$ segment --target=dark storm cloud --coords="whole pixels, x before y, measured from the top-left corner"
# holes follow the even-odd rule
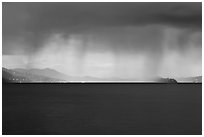
[[[166,24],[170,24],[188,26],[200,27],[202,18],[201,11],[202,10],[201,3],[3,3],[3,33],[15,33],[25,31],[37,32],[41,32],[55,30],[62,30],[66,29],[75,31],[89,27],[111,26],[124,25],[140,25],[156,23]],[[12,30],[15,29],[15,32]]]
[[[41,46],[41,42],[48,37],[48,35],[52,33],[56,33],[60,32],[68,35],[74,33],[80,33],[87,30],[92,31],[101,28],[114,27],[135,26],[157,24],[168,25],[176,27],[185,27],[195,29],[200,29],[202,22],[202,3],[137,3],[139,2],[131,3],[93,3],[87,2],[89,3],[3,3],[3,54],[8,54],[9,50],[13,48],[11,44],[6,44],[11,40],[15,39],[18,45],[30,45],[30,50],[28,47],[27,49],[32,51],[36,49]],[[22,38],[24,40],[22,43]],[[17,40],[21,39],[21,41]]]

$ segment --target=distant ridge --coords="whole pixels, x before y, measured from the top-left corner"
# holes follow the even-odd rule
[[[37,68],[28,69],[16,68],[18,69],[13,69],[11,70],[16,71],[21,73],[25,73],[41,76],[43,76],[51,78],[59,79],[63,82],[64,80],[64,82],[79,81],[102,81],[103,79],[93,77],[89,76],[77,77],[79,76],[70,76],[59,72],[53,69],[48,68],[42,69],[35,69]]]
[[[195,77],[187,77],[181,78],[177,78],[177,81],[187,83],[193,83],[191,82],[196,83],[202,83],[202,76],[197,76]]]
[[[159,78],[158,77],[157,82],[162,83],[178,83],[175,79],[171,78]]]
[[[153,79],[149,81],[140,81],[132,79],[124,79],[115,77],[111,78],[97,78],[89,76],[85,76],[81,77],[73,76],[66,75],[57,71],[53,69],[48,68],[42,69],[35,69],[37,68],[27,69],[18,68],[14,69],[8,69],[3,67],[2,70],[2,78],[3,82],[25,83],[30,82],[45,82],[56,83],[63,82],[61,83],[74,82],[122,82],[149,83],[177,83],[181,82],[196,83],[202,83],[202,76],[185,78],[176,79],[170,78],[163,78],[159,77],[155,79]]]
[[[17,83],[30,82],[32,81],[28,78],[21,76],[19,75],[21,74],[19,74],[14,71],[4,68],[2,68],[2,82],[5,83],[14,83],[12,82]]]
[[[65,80],[69,79],[71,77],[68,77],[68,76],[57,71],[49,68],[41,69],[31,68],[33,69],[29,69],[15,68],[17,69],[13,69],[11,70],[16,71],[22,73],[26,73],[35,75],[47,77],[52,78],[58,79]]]
[[[44,76],[42,76],[34,74],[27,72],[25,72],[21,71],[21,72],[14,70],[3,68],[2,69],[2,78],[3,82],[8,83],[22,83],[37,82],[58,82],[63,80],[60,79],[52,78]]]

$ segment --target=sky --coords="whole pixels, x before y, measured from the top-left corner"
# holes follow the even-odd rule
[[[178,2],[174,3],[170,2],[161,3],[157,2],[149,3],[136,2],[130,3],[120,2],[109,2],[105,3],[101,2],[93,3],[89,2],[83,3],[73,3],[69,2],[65,3],[23,3],[3,2],[2,40],[3,66],[9,68],[51,68],[71,76],[90,76],[102,78],[116,77],[130,79],[148,79],[154,77],[171,77],[169,78],[196,76],[202,75],[202,2],[196,2],[192,3],[184,2]]]

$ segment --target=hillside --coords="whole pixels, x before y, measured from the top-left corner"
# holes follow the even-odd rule
[[[59,82],[64,80],[48,77],[39,75],[27,72],[25,72],[21,71],[21,72],[9,69],[3,68],[2,69],[2,78],[3,82],[14,83],[22,83],[37,82]]]
[[[177,81],[187,83],[202,83],[202,76],[198,76],[194,77],[189,77],[181,78],[177,78]]]

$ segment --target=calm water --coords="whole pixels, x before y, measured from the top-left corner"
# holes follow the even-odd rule
[[[97,134],[163,134],[201,134],[202,126],[202,84],[78,84],[3,84],[3,124],[2,128],[3,134]]]

